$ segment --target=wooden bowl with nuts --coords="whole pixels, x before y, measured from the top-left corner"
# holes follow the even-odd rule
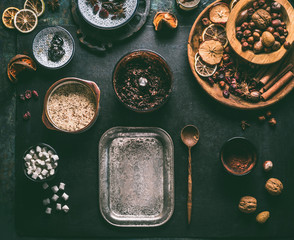
[[[294,22],[290,20],[294,18],[294,10],[290,3],[286,0],[240,0],[232,10],[226,25],[227,37],[232,48],[238,55],[249,62],[262,65],[275,63],[282,59],[292,45],[294,38]]]

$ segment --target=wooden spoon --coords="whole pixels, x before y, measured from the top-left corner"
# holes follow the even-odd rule
[[[189,152],[188,165],[188,194],[187,203],[188,219],[188,223],[189,225],[191,221],[192,201],[192,175],[191,156],[191,148],[196,145],[199,139],[200,133],[199,135],[199,131],[195,126],[191,125],[188,125],[184,127],[181,132],[181,138],[183,142],[188,148]]]

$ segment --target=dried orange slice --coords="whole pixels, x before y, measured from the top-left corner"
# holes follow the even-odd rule
[[[209,65],[202,60],[198,53],[196,53],[195,58],[195,69],[199,76],[200,75],[202,77],[209,77],[213,75],[216,71],[217,69],[217,65]]]
[[[34,30],[36,27],[38,23],[38,18],[35,12],[31,10],[27,9],[23,9],[16,13],[16,14],[14,18],[14,24],[17,30],[23,33],[28,33]]]
[[[24,9],[29,9],[34,11],[37,15],[39,17],[44,13],[45,9],[45,4],[43,0],[26,0],[24,4]]]
[[[220,41],[224,47],[225,49],[226,45],[227,47],[228,41],[226,34],[226,30],[224,26],[219,24],[212,24],[208,26],[208,27],[204,29],[202,36],[203,41],[213,40],[218,41]]]
[[[217,3],[213,6],[211,8],[209,12],[209,16],[210,20],[214,23],[225,24],[229,18],[230,10],[227,4],[222,2],[218,2],[220,3]]]
[[[224,51],[224,48],[220,41],[210,40],[202,42],[199,48],[199,54],[203,61],[208,64],[211,65],[215,65],[220,63],[222,59]]]
[[[8,29],[13,29],[15,28],[14,23],[14,18],[16,14],[19,10],[19,9],[14,7],[10,7],[6,9],[5,9],[2,15],[2,21],[5,27],[10,28]]]

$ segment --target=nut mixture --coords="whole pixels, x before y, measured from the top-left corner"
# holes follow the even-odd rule
[[[50,97],[48,101],[48,112],[51,119],[57,127],[63,130],[70,131],[76,131],[85,128],[91,121],[95,117],[96,103],[95,98],[93,93],[87,87],[80,84],[76,84],[72,84],[64,85],[58,88]]]

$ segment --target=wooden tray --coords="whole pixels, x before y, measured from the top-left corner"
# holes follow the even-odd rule
[[[217,83],[212,86],[203,78],[199,76],[196,72],[194,67],[195,63],[195,55],[198,51],[201,39],[202,32],[204,28],[201,21],[202,18],[208,15],[209,10],[215,3],[220,2],[225,2],[229,4],[231,2],[228,0],[220,1],[222,0],[217,0],[202,11],[197,18],[192,27],[189,36],[187,49],[188,53],[188,58],[191,70],[196,79],[204,90],[213,98],[219,102],[228,106],[235,108],[247,110],[252,109],[258,109],[262,108],[267,107],[279,101],[287,95],[294,87],[294,81],[290,81],[286,86],[270,99],[266,101],[261,101],[257,103],[248,102],[237,96],[232,95],[227,99],[223,97],[222,91]],[[294,62],[294,55],[292,50],[291,62]]]

